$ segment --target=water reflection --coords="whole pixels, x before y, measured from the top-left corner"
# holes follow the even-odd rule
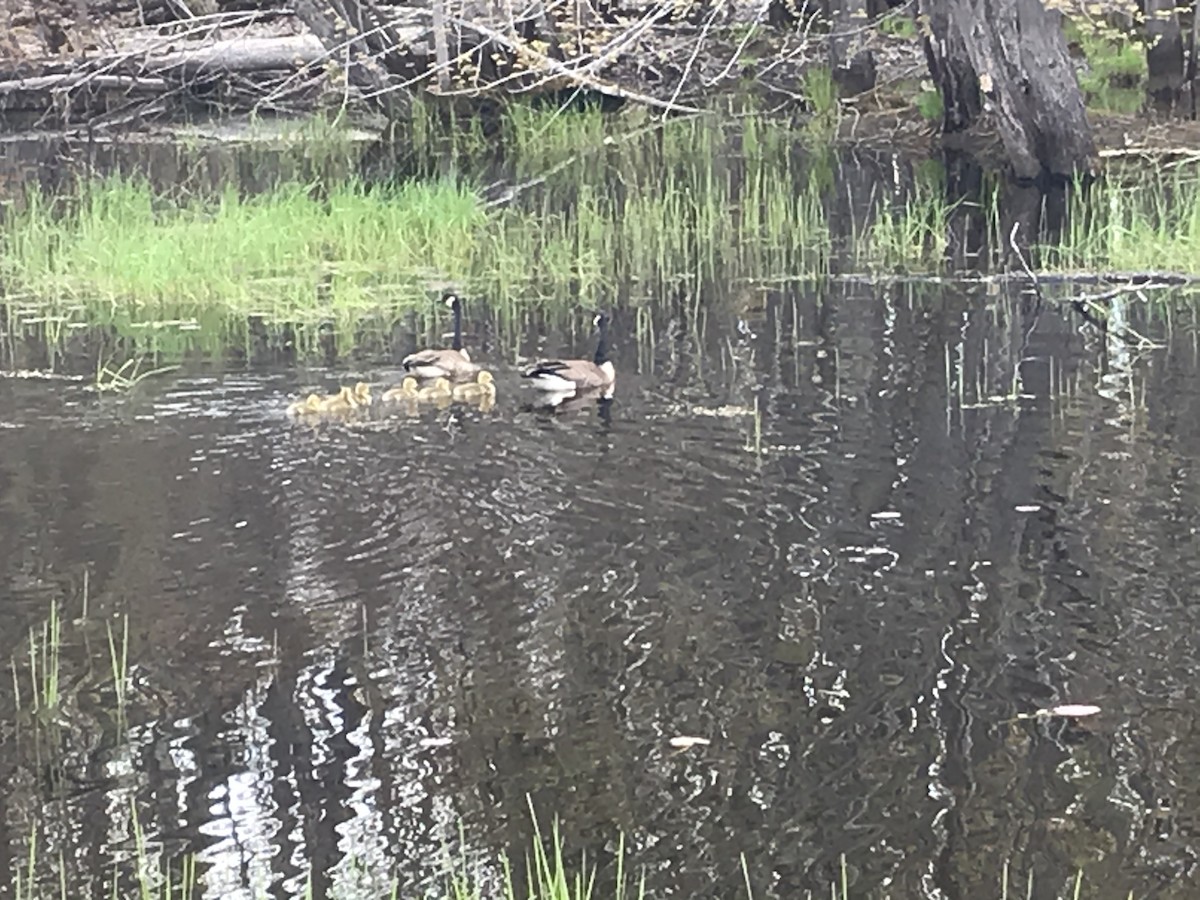
[[[311,876],[316,895],[375,896],[395,879],[408,896],[438,882],[447,847],[500,878],[495,853],[524,847],[530,833],[527,797],[546,820],[557,814],[570,849],[603,855],[623,829],[655,895],[740,896],[744,852],[757,896],[825,890],[844,853],[861,894],[975,896],[994,891],[1005,862],[1051,897],[1084,865],[1095,897],[1187,896],[1194,865],[1196,617],[1187,592],[1195,579],[1197,354],[1183,327],[1167,331],[1141,307],[1123,310],[1131,327],[1165,342],[1150,353],[1099,344],[1072,312],[1020,300],[850,284],[765,292],[747,312],[692,321],[675,303],[621,316],[613,335],[619,390],[543,412],[495,350],[498,396],[494,409],[431,406],[312,427],[287,421],[285,404],[314,383],[396,382],[396,369],[190,371],[101,399],[77,382],[0,378],[1,576],[0,637],[29,705],[28,636],[55,600],[64,608],[64,710],[52,728],[15,713],[14,684],[2,684],[0,853],[8,870],[23,864],[36,831],[45,884],[54,885],[60,851],[79,894],[102,890],[113,860],[132,857],[139,835],[175,867],[194,852],[208,897],[303,896]],[[116,716],[106,627],[128,615],[131,698],[123,727]],[[1065,701],[1100,703],[1106,713],[1093,723],[1013,721],[1014,714]],[[548,333],[552,351],[587,352],[588,334]],[[679,753],[668,741],[683,734],[712,741]],[[515,337],[518,348],[543,347],[537,329]]]

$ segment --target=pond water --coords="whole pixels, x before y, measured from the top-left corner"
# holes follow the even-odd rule
[[[193,365],[115,396],[97,396],[83,381],[30,377],[0,378],[0,646],[16,677],[0,679],[0,869],[24,870],[36,834],[36,874],[57,897],[60,858],[71,897],[98,894],[141,841],[176,867],[194,853],[205,897],[303,896],[311,869],[316,895],[373,896],[396,875],[406,897],[437,887],[446,849],[500,879],[497,854],[529,846],[532,806],[546,830],[557,816],[567,849],[609,866],[621,832],[652,896],[738,897],[822,895],[845,861],[852,896],[996,897],[1007,860],[1015,884],[1034,874],[1033,897],[1064,896],[1082,866],[1087,897],[1193,896],[1200,839],[1197,716],[1200,448],[1200,365],[1191,297],[1117,310],[1154,348],[1098,332],[1070,307],[974,284],[904,286],[832,281],[765,288],[736,316],[682,293],[642,309],[614,308],[613,350],[619,374],[613,401],[550,414],[530,409],[512,361],[541,352],[591,352],[586,326],[567,331],[532,316],[501,342],[483,304],[468,305],[468,339],[499,377],[497,406],[393,412],[311,426],[288,419],[285,404],[313,386],[396,382],[404,340],[373,360],[309,370],[271,364]],[[47,722],[30,717],[30,648],[54,603],[62,610],[61,709]],[[122,722],[113,685],[110,641],[126,648],[130,683]],[[1062,702],[1100,705],[1094,719],[1013,719]],[[678,751],[669,740],[683,735],[712,742]]]
[[[405,353],[444,338],[445,320],[418,313],[321,324],[316,342],[287,347],[288,330],[187,309],[164,328],[159,310],[81,301],[48,323],[35,299],[9,296],[0,324],[0,663],[0,884],[34,881],[44,897],[112,896],[112,879],[134,894],[148,858],[177,873],[193,859],[205,898],[362,897],[438,895],[449,855],[498,890],[502,853],[518,861],[556,818],[569,860],[597,862],[601,888],[611,885],[619,840],[651,896],[787,898],[848,882],[850,897],[998,897],[1003,876],[1035,898],[1070,896],[1082,868],[1085,898],[1192,897],[1200,851],[1196,678],[1200,612],[1189,596],[1197,575],[1200,344],[1194,293],[1110,298],[1106,335],[1063,283],[1038,298],[1012,281],[861,277],[862,212],[881,198],[902,205],[931,165],[888,156],[805,156],[789,131],[689,123],[608,141],[603,121],[583,120],[590,157],[566,133],[509,158],[488,146],[472,163],[431,151],[402,161],[373,147],[347,162],[182,146],[0,142],[0,201],[18,198],[29,183],[60,190],[82,171],[144,171],[158,187],[267,189],[276,180],[461,172],[553,231],[591,202],[606,206],[590,267],[561,265],[551,304],[466,286],[466,344],[499,381],[494,408],[378,405],[358,417],[299,423],[284,412],[294,398],[364,379],[378,392],[399,381]],[[1057,230],[1062,200],[1007,186],[992,208],[979,170],[951,163],[923,183],[953,213],[889,231],[900,252],[873,261],[914,261],[913,241],[950,265],[980,266],[996,237]],[[598,284],[613,315],[614,397],[534,410],[518,362],[543,354],[593,352],[588,326]],[[92,390],[97,365],[149,351],[181,367],[115,393]],[[514,244],[501,282],[534,291],[549,260],[528,261]],[[1020,718],[1064,703],[1100,706],[1089,718]],[[637,208],[672,234],[628,228]]]

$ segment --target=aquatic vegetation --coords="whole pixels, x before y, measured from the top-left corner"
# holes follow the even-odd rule
[[[641,109],[622,112],[510,105],[485,132],[481,118],[458,119],[453,107],[419,105],[408,155],[413,178],[375,182],[339,174],[353,151],[330,121],[292,139],[320,144],[337,163],[306,169],[289,163],[277,172],[294,176],[243,183],[232,166],[223,187],[215,190],[190,176],[170,186],[122,175],[82,181],[58,196],[35,192],[7,210],[0,260],[9,326],[59,347],[78,326],[101,326],[122,340],[117,358],[102,346],[96,369],[97,387],[122,389],[144,376],[132,356],[163,365],[192,354],[281,347],[302,358],[336,342],[388,334],[400,313],[414,311],[432,329],[431,295],[450,287],[479,300],[503,326],[534,305],[568,316],[572,306],[618,295],[635,307],[679,289],[735,293],[735,285],[824,277],[834,260],[868,271],[931,273],[949,268],[953,235],[972,217],[983,217],[986,253],[1000,260],[1009,248],[994,195],[979,207],[949,194],[940,173],[898,164],[891,184],[858,198],[837,175],[838,160],[811,143],[811,126],[740,108],[735,117],[692,116],[663,121]],[[1044,267],[1196,270],[1200,237],[1200,192],[1181,168],[1076,190],[1065,232],[1046,235],[1031,255]],[[819,114],[837,115],[825,70],[813,69],[804,86]],[[496,146],[505,148],[497,181]]]
[[[147,378],[177,370],[178,366],[170,365],[143,370],[144,357],[134,357],[127,360],[118,367],[114,368],[110,364],[98,362],[94,385],[95,389],[101,392],[128,391]]]
[[[867,268],[880,267],[894,271],[898,270],[934,272],[943,269],[950,230],[950,220],[956,205],[946,199],[940,172],[916,178],[913,188],[897,203],[881,201],[874,216],[854,250],[859,262]]]
[[[432,285],[450,283],[486,296],[501,308],[585,296],[637,279],[649,285],[685,273],[692,277],[730,278],[774,270],[823,271],[829,243],[821,196],[826,187],[810,180],[792,159],[797,135],[786,123],[752,119],[730,124],[700,118],[666,122],[622,115],[619,127],[592,110],[566,112],[513,108],[501,126],[515,155],[518,182],[497,196],[461,177],[439,177],[373,185],[357,179],[283,182],[253,192],[232,181],[216,194],[194,185],[158,187],[136,177],[114,176],[83,182],[61,195],[31,194],[10,213],[0,249],[0,272],[26,323],[65,314],[65,324],[101,322],[130,333],[151,323],[162,326],[135,336],[170,355],[222,330],[244,334],[246,319],[295,325],[295,345],[303,352],[315,345],[315,328],[329,322],[336,332],[349,331],[365,317],[424,305]],[[478,147],[450,145],[458,171],[485,171]]]
[[[1173,271],[1192,274],[1200,272],[1200,180],[1194,172],[1181,169],[1151,171],[1139,171],[1125,178],[1112,177],[1087,189],[1078,188],[1072,192],[1066,228],[1042,248],[1044,258],[1051,267],[1127,271]]]
[[[28,651],[29,677],[31,685],[31,711],[35,716],[54,712],[59,706],[61,698],[60,685],[62,626],[58,604],[51,603],[49,615],[39,628],[31,627],[28,636]],[[13,675],[14,693],[18,709],[21,705],[21,696],[15,656],[13,662]]]
[[[547,835],[533,816],[533,837],[523,865],[517,868],[506,854],[498,859],[501,876],[498,895],[489,874],[462,854],[455,858],[448,853],[443,863],[443,889],[438,893],[420,895],[448,900],[589,900],[608,897],[614,900],[641,900],[646,896],[645,877],[631,878],[625,870],[627,853],[623,834],[619,839],[613,855],[612,881],[603,888],[597,885],[597,866],[584,857],[576,864],[568,861],[557,819]],[[128,825],[133,837],[133,853],[112,872],[105,894],[114,900],[144,900],[151,897],[192,897],[202,894],[203,876],[191,854],[175,861],[165,859],[160,844],[148,841],[136,810],[130,809]],[[29,834],[27,860],[14,868],[10,894],[16,900],[52,900],[69,895],[64,861],[43,859],[36,829]],[[381,897],[395,898],[411,895],[402,892],[399,882],[394,879]],[[53,884],[39,884],[38,872],[47,868],[57,876]],[[310,897],[313,875],[308,876]]]
[[[118,715],[123,717],[127,705],[130,684],[128,656],[129,644],[129,628],[128,615],[122,615],[122,630],[119,638],[114,634],[111,622],[105,620],[112,680]]]
[[[25,291],[52,305],[88,297],[88,303],[135,307],[144,319],[179,318],[210,306],[244,316],[259,313],[295,321],[312,320],[330,310],[378,305],[384,296],[423,298],[420,274],[437,269],[459,278],[466,274],[476,227],[485,219],[477,197],[466,187],[447,181],[374,188],[352,180],[321,194],[297,183],[253,197],[242,197],[233,186],[216,197],[186,196],[169,203],[144,181],[115,177],[82,185],[77,196],[53,198],[32,194],[26,206],[12,216],[0,268]]]

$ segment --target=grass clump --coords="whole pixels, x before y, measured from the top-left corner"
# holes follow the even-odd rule
[[[1066,228],[1058,239],[1044,248],[1044,256],[1053,267],[1071,269],[1107,269],[1123,271],[1173,271],[1191,274],[1200,273],[1200,175],[1177,172],[1157,172],[1123,181],[1113,179],[1087,188],[1077,187],[1073,190]]]
[[[1144,102],[1147,73],[1146,49],[1144,41],[1101,19],[1088,19],[1068,22],[1064,26],[1064,35],[1074,51],[1084,57],[1086,64],[1078,73],[1079,85],[1085,96],[1089,108],[1099,112],[1133,114],[1140,110]]]
[[[912,185],[899,200],[886,199],[877,206],[874,216],[854,250],[860,264],[868,268],[876,267],[892,271],[916,271],[935,272],[944,267],[951,220],[956,205],[946,199],[944,181],[940,172],[930,169],[918,173]]]
[[[389,900],[416,895],[438,900],[612,900],[645,900],[645,876],[633,880],[626,871],[626,849],[623,837],[616,848],[613,876],[602,885],[597,882],[597,866],[583,857],[578,864],[568,860],[557,822],[549,835],[544,835],[534,818],[534,834],[523,864],[515,866],[508,855],[501,854],[494,864],[483,860],[472,862],[463,850],[455,859],[448,855],[443,867],[442,886],[414,893],[410,885],[403,888],[393,875],[382,884],[353,886],[353,880],[331,886],[330,896],[371,896]],[[113,900],[137,900],[198,897],[205,894],[203,876],[193,855],[170,861],[162,853],[160,843],[152,849],[135,810],[130,806],[128,827],[133,839],[133,853],[109,875],[103,894]],[[14,900],[56,900],[75,895],[64,857],[52,858],[40,845],[36,829],[30,835],[25,861],[14,868],[10,891]],[[354,871],[369,884],[372,873],[366,868]],[[304,896],[315,897],[311,872]],[[261,896],[258,890],[247,884],[253,896]]]
[[[330,308],[376,305],[384,294],[420,293],[415,277],[436,270],[458,278],[468,274],[477,237],[487,218],[475,194],[448,179],[373,188],[356,181],[345,182],[323,195],[311,186],[292,184],[252,197],[242,197],[232,186],[216,197],[191,196],[167,203],[143,180],[115,177],[84,184],[77,196],[51,199],[36,193],[10,218],[0,269],[8,282],[51,302],[86,299],[163,309],[178,317],[181,310],[219,305],[238,314],[267,313],[296,320]]]
[[[831,68],[823,66],[812,66],[803,73],[803,94],[811,113],[809,129],[811,137],[831,140],[837,129],[840,109],[838,91]]]

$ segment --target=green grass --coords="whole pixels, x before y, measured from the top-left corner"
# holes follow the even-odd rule
[[[250,320],[292,327],[300,355],[315,351],[317,326],[329,322],[341,336],[388,330],[398,313],[415,308],[428,316],[431,297],[447,283],[485,301],[505,321],[530,304],[561,310],[609,300],[616,292],[643,303],[680,285],[731,285],[824,275],[833,259],[870,271],[936,272],[944,268],[950,233],[961,216],[984,215],[993,233],[1000,216],[947,198],[940,177],[921,175],[893,196],[874,198],[863,222],[830,221],[841,187],[831,157],[812,145],[812,121],[795,125],[749,109],[730,117],[694,116],[663,121],[641,109],[619,113],[513,106],[500,117],[495,139],[486,139],[479,119],[464,120],[451,108],[426,109],[418,116],[409,161],[419,177],[372,184],[354,176],[353,143],[321,136],[337,127],[329,122],[283,144],[305,160],[286,164],[255,156],[256,167],[285,180],[256,178],[253,190],[230,174],[223,189],[204,188],[200,164],[180,164],[181,180],[161,188],[131,174],[84,181],[61,196],[33,193],[4,210],[6,227],[0,235],[0,281],[5,285],[9,330],[22,335],[36,328],[49,345],[65,343],[75,327],[100,325],[120,343],[100,348],[96,384],[126,387],[140,375],[195,352],[212,354],[251,340]],[[1069,230],[1033,256],[1051,267],[1200,270],[1200,190],[1182,174],[1162,174],[1094,187],[1086,203],[1077,196]],[[837,116],[836,95],[826,69],[812,69],[803,85],[819,119]],[[1006,252],[1008,235],[991,234],[992,252]],[[504,169],[496,170],[495,142],[505,146]]]
[[[13,215],[4,244],[3,274],[26,291],[52,303],[82,299],[149,310],[153,315],[175,317],[216,304],[235,314],[265,313],[293,318],[328,307],[375,306],[383,292],[420,294],[414,275],[437,270],[455,279],[467,275],[477,233],[487,218],[473,192],[446,180],[374,188],[350,180],[324,194],[304,185],[286,185],[256,197],[242,197],[232,186],[217,197],[188,196],[172,202],[159,198],[146,182],[117,177],[86,184],[74,198],[48,198],[33,193],[24,209]]]
[[[254,195],[231,183],[217,194],[192,187],[158,191],[142,178],[117,176],[82,183],[74,193],[56,197],[35,193],[9,213],[0,245],[0,275],[15,301],[8,311],[18,322],[52,323],[58,330],[80,321],[111,325],[158,361],[188,346],[191,331],[219,331],[219,322],[259,316],[268,321],[308,324],[330,321],[347,330],[366,317],[428,306],[430,294],[449,282],[511,310],[526,304],[607,297],[621,283],[747,277],[778,271],[823,272],[829,243],[822,196],[828,189],[797,169],[792,155],[797,135],[783,125],[752,118],[733,124],[698,118],[663,123],[644,115],[622,116],[619,129],[592,108],[581,112],[550,109],[512,111],[502,125],[514,150],[516,187],[508,198],[493,204],[465,177],[447,176],[372,185],[353,179],[282,183]],[[482,173],[487,167],[473,147],[449,146],[452,170]],[[425,121],[424,153],[435,153],[434,122]],[[119,358],[104,363],[118,373]]]
[[[1144,103],[1147,68],[1145,43],[1140,37],[1124,32],[1101,18],[1066,22],[1064,26],[1064,35],[1068,42],[1077,46],[1087,61],[1087,68],[1079,74],[1079,84],[1089,108],[1095,111],[1130,114],[1138,112]]]
[[[1051,268],[1133,271],[1172,271],[1190,274],[1200,273],[1200,175],[1178,170],[1135,176],[1124,182],[1114,180],[1073,193],[1067,227],[1057,241],[1043,248],[1044,259]]]

